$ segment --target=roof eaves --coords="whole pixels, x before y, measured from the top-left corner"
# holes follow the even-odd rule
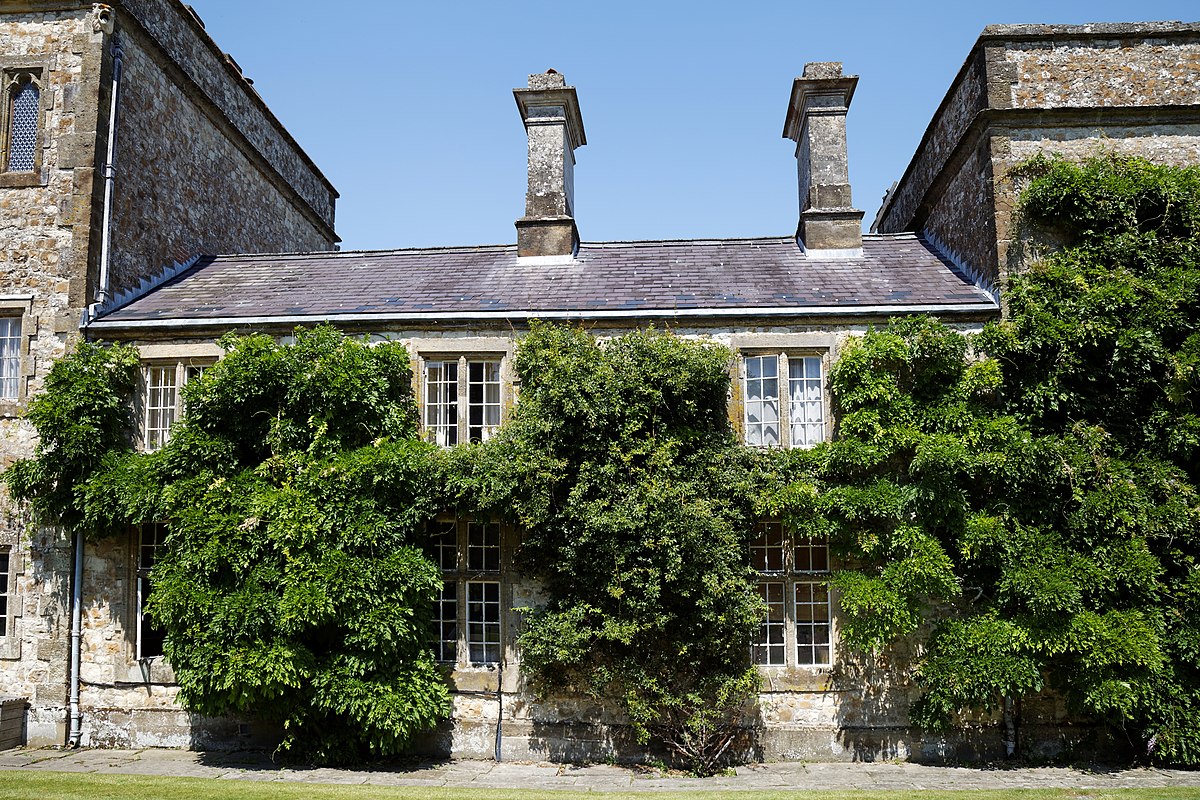
[[[108,302],[102,305],[94,304],[88,307],[81,321],[81,327],[87,327],[98,319],[113,313],[142,297],[172,279],[181,275],[194,267],[203,256],[198,254],[182,262],[175,262],[155,275],[142,279],[138,285],[117,294]]]

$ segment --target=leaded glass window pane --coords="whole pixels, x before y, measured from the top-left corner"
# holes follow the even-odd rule
[[[0,552],[0,638],[7,635],[8,600],[9,598],[8,594],[10,566],[10,554],[8,551]]]
[[[452,663],[457,660],[458,622],[457,581],[448,581],[443,584],[442,589],[434,605],[434,626],[435,654],[438,661]]]
[[[757,536],[751,543],[751,565],[757,572],[782,572],[784,568],[784,555],[785,551],[782,525],[777,522],[764,522],[756,525],[755,529]]]
[[[458,361],[427,361],[425,369],[425,387],[426,391],[425,414],[425,427],[433,442],[440,446],[448,447],[458,444]]]
[[[500,572],[500,523],[479,523],[471,522],[468,526],[468,570],[474,572]]]
[[[6,170],[10,172],[32,172],[35,167],[40,97],[40,90],[32,81],[26,81],[11,90],[9,112],[9,140],[7,144],[7,159]]]
[[[473,581],[467,583],[467,597],[468,605],[467,614],[468,644],[470,661],[477,664],[495,663],[500,660],[501,647],[500,630],[500,583],[492,581]]]
[[[137,658],[141,659],[162,656],[165,633],[144,610],[152,587],[150,573],[164,544],[167,527],[162,523],[148,523],[140,527],[137,558],[137,591],[138,625]]]
[[[146,385],[147,385],[145,439],[147,451],[158,450],[168,442],[170,430],[176,419],[178,398],[177,391],[177,369],[175,364],[164,366],[151,366],[147,368]]]
[[[812,573],[821,573],[829,571],[828,544],[825,539],[803,537],[796,539],[794,549],[794,568],[795,572]]]
[[[745,358],[745,419],[746,443],[753,446],[776,446],[780,445],[779,416],[778,356],[750,356]]]
[[[431,558],[443,572],[453,572],[458,569],[457,556],[458,552],[457,541],[457,523],[451,520],[430,523],[429,528],[430,537],[428,552]]]
[[[501,409],[501,396],[500,361],[470,361],[468,365],[468,404],[469,440],[473,442],[488,441],[500,425]]]
[[[785,647],[786,616],[784,586],[783,582],[764,582],[758,584],[758,592],[767,609],[766,615],[760,623],[757,638],[752,647],[752,657],[755,664],[776,666],[786,664]]]
[[[816,356],[789,358],[789,411],[791,430],[791,442],[793,447],[809,447],[823,441],[825,427],[821,359]]]
[[[21,319],[16,317],[0,318],[0,399],[9,400],[18,399],[20,367]]]
[[[798,582],[795,587],[797,663],[801,665],[829,665],[831,649],[830,640],[830,604],[828,588],[824,582]]]

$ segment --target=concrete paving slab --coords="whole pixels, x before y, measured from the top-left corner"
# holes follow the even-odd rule
[[[366,784],[370,773],[344,770],[326,769],[318,769],[303,772],[297,771],[282,771],[279,779],[284,782],[292,782],[346,785],[344,784]]]
[[[91,750],[21,749],[0,753],[0,770],[9,770],[176,776],[269,782],[388,785],[393,786],[557,789],[578,792],[634,791],[652,793],[665,790],[821,790],[890,789],[906,791],[946,789],[1041,788],[1053,787],[1088,789],[1182,786],[1200,787],[1200,772],[1155,769],[1003,768],[940,767],[906,763],[846,763],[789,762],[743,765],[730,774],[701,779],[644,767],[634,768],[610,765],[568,765],[536,762],[422,761],[360,770],[280,767],[265,752],[209,753],[169,750]]]

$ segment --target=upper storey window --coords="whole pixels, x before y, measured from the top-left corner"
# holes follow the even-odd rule
[[[17,400],[19,396],[22,340],[21,317],[0,317],[0,400]]]
[[[823,366],[821,356],[771,353],[745,356],[743,366],[744,429],[746,443],[753,446],[810,447],[826,439]]]
[[[424,426],[430,440],[441,446],[452,446],[465,441],[476,442],[489,440],[500,425],[502,406],[501,358],[459,358],[452,359],[428,359],[424,361]]]
[[[178,362],[145,365],[143,376],[142,440],[145,451],[151,452],[162,448],[169,440],[172,427],[183,414],[182,388],[184,384],[201,376],[207,366]]]
[[[25,70],[6,73],[5,78],[5,111],[3,163],[5,173],[33,173],[39,164],[37,158],[42,90],[38,72]]]

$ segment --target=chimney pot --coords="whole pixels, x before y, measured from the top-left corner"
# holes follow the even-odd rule
[[[808,252],[824,251],[828,254],[856,255],[861,253],[863,211],[853,208],[849,177],[846,138],[846,115],[858,80],[858,76],[844,75],[841,62],[811,62],[805,65],[802,76],[794,80],[783,136],[796,142],[800,211],[797,238]]]
[[[587,144],[575,88],[566,85],[564,76],[551,69],[545,73],[529,75],[527,88],[514,89],[514,95],[528,136],[528,181],[525,216],[516,221],[519,256],[557,256],[572,255],[578,247],[579,237],[574,217],[573,181],[574,149]]]

